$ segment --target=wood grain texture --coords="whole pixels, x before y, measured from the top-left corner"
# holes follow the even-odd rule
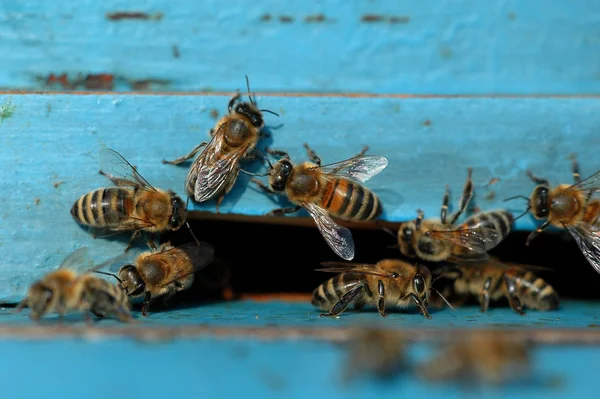
[[[600,49],[600,3],[583,0],[564,1],[472,0],[416,1],[410,2],[374,1],[349,4],[342,0],[330,0],[316,4],[297,0],[282,3],[275,0],[249,2],[234,0],[224,5],[217,0],[173,2],[162,0],[145,0],[134,5],[115,0],[100,2],[89,0],[56,4],[45,1],[19,1],[5,2],[0,10],[0,53],[3,63],[0,73],[0,88],[38,90],[42,89],[196,91],[232,91],[231,85],[248,74],[257,91],[403,93],[598,93],[600,89],[600,60],[596,55]]]
[[[574,152],[578,156],[584,177],[598,169],[597,149],[600,144],[600,99],[596,98],[382,98],[258,97],[259,105],[279,112],[282,117],[266,116],[267,125],[278,127],[271,129],[271,138],[260,144],[288,151],[295,162],[307,160],[302,142],[309,142],[327,164],[355,155],[367,143],[371,148],[370,153],[388,156],[389,166],[366,184],[383,200],[385,221],[401,221],[415,218],[417,208],[423,209],[429,217],[437,217],[446,183],[453,189],[452,203],[455,207],[469,166],[473,167],[476,187],[476,205],[484,209],[504,207],[503,198],[518,194],[529,194],[534,185],[525,177],[525,169],[529,168],[556,183],[571,181],[569,155]],[[183,184],[188,168],[160,164],[162,159],[182,155],[208,137],[208,130],[215,122],[213,109],[223,115],[228,98],[224,96],[64,95],[33,95],[0,95],[0,105],[8,111],[0,121],[0,160],[2,203],[0,241],[4,254],[0,267],[0,297],[16,292],[21,294],[39,273],[57,266],[64,257],[80,246],[91,246],[93,256],[101,260],[117,255],[123,248],[123,240],[94,239],[71,218],[68,210],[80,195],[110,184],[99,173],[98,153],[101,147],[108,146],[122,153],[155,186],[183,193]],[[221,212],[260,216],[287,201],[275,202],[248,184],[249,177],[242,174],[236,186],[222,204]],[[536,224],[528,217],[518,220],[516,229],[530,229]],[[257,172],[266,170],[257,162],[244,164],[246,169]],[[214,203],[192,205],[195,210],[214,211]],[[519,213],[526,205],[518,201],[511,204],[511,210]],[[488,189],[484,187],[493,177],[501,179]]]

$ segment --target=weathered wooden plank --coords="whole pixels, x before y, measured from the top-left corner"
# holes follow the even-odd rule
[[[349,4],[342,0],[318,2],[262,0],[257,2],[231,1],[225,6],[217,0],[174,2],[162,0],[146,0],[133,6],[116,0],[100,2],[87,0],[78,2],[16,1],[6,2],[0,11],[0,49],[3,65],[0,75],[0,87],[14,89],[87,89],[183,91],[227,91],[247,73],[258,91],[407,93],[598,93],[600,89],[600,61],[596,55],[600,49],[600,3],[583,0],[563,1],[474,0],[409,2],[374,1]]]
[[[571,181],[569,154],[576,153],[580,160],[583,174],[590,174],[598,168],[597,152],[600,142],[600,98],[373,98],[266,96],[258,99],[261,106],[280,112],[282,117],[267,116],[267,124],[281,127],[271,131],[272,137],[262,144],[289,151],[295,162],[307,159],[301,143],[309,142],[327,163],[353,156],[365,143],[371,146],[371,152],[389,157],[389,166],[367,184],[380,196],[385,208],[384,220],[399,221],[414,218],[416,209],[421,208],[430,216],[437,216],[445,185],[451,184],[456,202],[469,166],[473,167],[476,186],[476,204],[485,210],[503,206],[502,198],[517,194],[528,194],[533,186],[523,173],[527,167],[555,182]],[[103,146],[115,148],[131,161],[149,181],[158,187],[171,188],[182,194],[187,168],[160,164],[162,159],[181,155],[209,136],[207,131],[215,123],[213,110],[223,113],[228,98],[224,96],[68,95],[1,95],[0,152],[2,223],[0,234],[3,257],[0,267],[0,297],[13,291],[22,293],[38,272],[54,267],[71,251],[80,246],[90,246],[94,255],[102,259],[118,254],[123,248],[123,240],[95,240],[72,220],[68,210],[79,196],[108,183],[98,172],[98,151]],[[248,176],[242,175],[237,185],[223,203],[222,212],[260,216],[278,205],[248,184]],[[530,217],[517,222],[517,229],[530,229],[535,225]],[[192,209],[214,211],[214,203],[206,203]],[[526,204],[516,201],[511,209],[521,211]],[[263,170],[258,163],[245,165],[252,171]],[[488,189],[484,187],[493,177],[501,180]]]

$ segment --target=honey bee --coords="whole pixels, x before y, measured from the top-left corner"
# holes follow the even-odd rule
[[[528,177],[537,185],[534,189],[529,198],[521,195],[507,198],[506,201],[518,198],[527,199],[527,209],[518,218],[531,213],[535,219],[545,221],[528,236],[526,243],[527,247],[535,237],[550,225],[565,229],[569,232],[588,261],[599,274],[600,272],[600,227],[598,223],[600,216],[600,200],[591,199],[595,192],[600,191],[600,170],[582,181],[577,161],[573,159],[572,168],[574,184],[562,184],[552,188],[548,180],[533,175],[531,171],[527,171]]]
[[[190,288],[194,280],[194,274],[211,263],[214,257],[214,249],[210,244],[203,242],[196,242],[174,247],[169,243],[163,243],[160,248],[139,254],[133,263],[119,267],[117,274],[97,271],[99,273],[109,275],[115,278],[118,282],[117,286],[122,289],[127,296],[132,298],[143,297],[142,315],[147,316],[151,303],[159,297],[166,301],[179,292]],[[111,270],[116,271],[113,267],[118,266],[114,264]]]
[[[250,92],[248,77],[246,75],[249,102],[239,102],[241,96],[239,91],[230,100],[228,106],[228,114],[221,118],[210,132],[211,138],[209,143],[204,142],[195,147],[189,154],[171,161],[163,160],[163,164],[169,164],[178,165],[192,158],[204,147],[204,149],[191,166],[185,182],[186,193],[197,202],[204,202],[213,198],[217,199],[216,206],[217,214],[219,210],[219,206],[225,196],[233,187],[241,169],[238,166],[241,159],[250,157],[257,144],[264,126],[263,111],[279,116],[272,111],[258,108],[255,99]]]
[[[394,306],[398,308],[405,308],[414,303],[425,318],[431,318],[427,310],[427,306],[430,295],[432,276],[428,268],[422,265],[413,265],[399,260],[385,259],[374,265],[368,264],[332,262],[326,262],[320,263],[327,268],[316,270],[339,274],[320,285],[313,292],[311,303],[322,310],[327,310],[319,317],[338,317],[347,307],[350,303],[354,302],[356,310],[366,305],[376,305],[379,313],[382,317],[387,317],[385,310],[386,306]]]
[[[47,313],[57,313],[62,318],[65,314],[73,312],[81,312],[88,320],[90,312],[99,317],[114,317],[121,321],[127,322],[133,319],[129,310],[128,297],[116,286],[90,273],[105,266],[106,262],[88,269],[80,275],[75,269],[87,265],[86,259],[89,249],[85,247],[74,252],[65,259],[59,268],[47,274],[29,288],[26,298],[17,306],[17,311],[21,311],[25,307],[30,308],[30,318],[37,321]]]
[[[343,259],[351,261],[354,257],[354,244],[350,230],[334,222],[329,215],[343,220],[358,221],[372,220],[381,214],[382,206],[377,196],[360,184],[381,172],[388,164],[387,158],[379,156],[365,156],[367,146],[355,157],[339,162],[327,165],[321,165],[321,160],[308,146],[304,144],[312,161],[293,166],[286,152],[269,150],[270,154],[283,156],[274,166],[269,163],[269,188],[258,180],[252,179],[266,194],[285,193],[289,201],[296,205],[295,207],[276,209],[268,213],[268,215],[281,215],[295,212],[303,208],[310,214],[320,232],[332,250]]]
[[[125,158],[112,149],[106,149],[101,152],[101,164],[114,170],[119,176],[108,173],[101,169],[99,173],[107,178],[118,187],[101,188],[81,196],[73,205],[71,209],[71,214],[77,222],[95,229],[103,229],[117,234],[126,231],[134,231],[125,252],[129,250],[137,236],[143,231],[153,234],[168,231],[176,231],[186,222],[187,214],[186,204],[172,191],[166,191],[152,187]],[[153,246],[153,238],[148,242]]]
[[[406,345],[404,336],[396,330],[383,328],[374,328],[362,327],[352,332],[348,347],[348,357],[345,363],[345,369],[344,378],[347,380],[366,374],[372,375],[378,378],[387,379],[408,368],[405,357]]]
[[[417,375],[429,381],[446,381],[455,380],[465,383],[486,383],[498,385],[504,383],[529,377],[531,372],[530,366],[531,362],[529,348],[526,342],[511,339],[502,333],[477,333],[471,332],[446,341],[442,347],[439,354],[430,360],[424,362],[417,367]]]
[[[401,224],[397,234],[389,232],[397,237],[400,252],[405,256],[431,262],[438,262],[455,259],[466,260],[480,260],[489,258],[487,252],[496,246],[509,234],[513,220],[512,214],[505,210],[495,210],[477,213],[468,218],[461,225],[456,226],[457,221],[467,208],[473,196],[472,168],[469,168],[467,178],[459,204],[459,210],[451,216],[448,215],[449,191],[447,187],[443,199],[440,219],[424,219],[424,213],[419,210],[415,221],[406,222]]]
[[[478,300],[481,306],[481,312],[486,312],[489,306],[490,301],[496,301],[506,297],[511,308],[523,316],[523,306],[533,309],[544,311],[557,309],[559,305],[559,298],[553,287],[541,278],[536,276],[531,270],[536,270],[536,266],[503,263],[492,257],[480,265],[471,263],[451,265],[444,268],[436,275],[436,280],[440,278],[451,279],[453,292],[464,297],[472,296]]]

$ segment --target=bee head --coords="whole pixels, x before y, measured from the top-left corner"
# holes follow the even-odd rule
[[[529,202],[529,206],[534,217],[538,219],[544,219],[548,217],[550,208],[549,199],[549,190],[547,186],[543,185],[537,185],[534,189],[530,197]]]
[[[122,267],[119,272],[119,279],[122,281],[119,284],[125,292],[127,296],[136,297],[141,296],[145,291],[145,282],[137,269],[134,265],[129,264]]]
[[[30,310],[30,318],[34,320],[39,320],[48,310],[54,297],[54,293],[52,289],[46,285],[40,282],[39,282],[31,286],[28,293],[27,303]]]
[[[170,192],[171,196],[172,206],[172,212],[171,217],[169,223],[169,228],[174,231],[179,229],[185,222],[187,217],[187,207],[181,198],[174,193]]]
[[[272,189],[276,191],[284,191],[286,186],[287,181],[293,169],[292,163],[286,157],[277,162],[273,167],[269,174],[270,174],[269,181]]]
[[[254,103],[246,102],[240,102],[233,108],[233,112],[240,114],[244,116],[249,119],[252,125],[260,130],[264,126],[264,122],[261,111],[258,108]]]

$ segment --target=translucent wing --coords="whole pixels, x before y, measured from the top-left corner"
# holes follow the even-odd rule
[[[579,182],[569,187],[569,190],[577,190],[587,192],[592,191],[596,192],[600,191],[600,170]]]
[[[135,188],[139,188],[151,190],[156,190],[153,186],[137,172],[137,169],[127,161],[124,157],[114,150],[107,148],[103,148],[100,152],[100,165],[101,171],[105,173],[108,178],[112,178],[114,184],[118,186],[129,186]]]
[[[463,228],[455,230],[445,231],[434,231],[428,232],[431,238],[436,239],[443,240],[459,246],[468,250],[469,251],[468,256],[478,257],[480,259],[487,259],[487,251],[488,251],[498,244],[498,233],[492,229],[480,227],[474,228]]]
[[[566,227],[573,237],[582,252],[588,261],[599,274],[600,272],[600,227],[585,223],[577,223],[577,224]]]
[[[186,186],[189,186],[190,180],[195,178],[194,189],[194,200],[197,202],[203,202],[209,200],[225,187],[233,173],[240,173],[237,169],[238,162],[246,152],[250,144],[235,148],[224,155],[221,154],[224,130],[220,128],[200,155],[195,161],[191,168],[193,168],[195,173],[190,172],[186,181]]]
[[[89,269],[93,267],[94,263],[89,254],[89,247],[83,247],[76,250],[67,256],[60,264],[59,268],[63,268],[70,269],[77,271],[83,271]]]
[[[314,204],[310,203],[302,203],[301,205],[305,208],[312,217],[322,235],[330,247],[337,255],[346,260],[352,260],[354,257],[354,244],[350,230],[335,223],[325,210]]]
[[[364,182],[378,174],[388,165],[388,161],[385,157],[372,155],[370,156],[365,156],[352,158],[339,162],[321,166],[322,167],[316,167],[320,169],[325,173],[348,178],[360,182]]]
[[[173,266],[176,271],[176,273],[173,279],[163,284],[164,287],[182,278],[195,273],[209,265],[214,260],[214,248],[211,244],[204,242],[194,243],[196,242],[182,245],[178,247],[162,252],[161,255],[172,255]],[[191,270],[187,267],[188,261],[181,257],[181,251],[184,251],[191,261],[192,265],[192,269]]]
[[[327,266],[324,268],[314,269],[317,271],[337,273],[350,273],[365,274],[384,277],[390,278],[393,277],[390,273],[382,271],[376,268],[376,266],[371,264],[353,263],[343,263],[333,261],[335,262],[321,262],[321,266]]]

